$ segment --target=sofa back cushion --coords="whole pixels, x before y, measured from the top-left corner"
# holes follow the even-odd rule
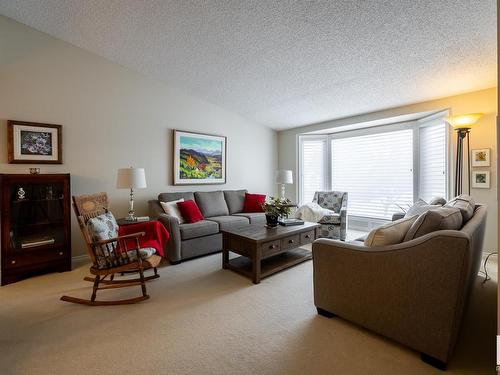
[[[398,244],[402,242],[406,234],[412,225],[417,219],[419,215],[415,215],[411,217],[406,217],[389,223],[380,227],[374,229],[369,233],[367,237],[364,241],[365,246],[373,247],[374,246],[384,246]]]
[[[423,200],[419,199],[409,208],[404,217],[411,217],[416,215],[420,215],[429,210],[441,207],[443,205],[433,205],[429,204]]]
[[[245,199],[245,193],[248,191],[243,189],[244,190],[226,190],[222,193],[224,193],[224,197],[228,207],[229,213],[230,215],[243,212],[243,208]]]
[[[462,194],[453,199],[444,205],[444,207],[453,207],[459,209],[462,215],[463,223],[465,223],[471,219],[474,213],[475,206],[475,202],[473,198],[466,194]]]
[[[224,195],[222,191],[214,191],[210,192],[195,192],[195,199],[204,217],[222,216],[229,215],[229,210],[225,200]]]
[[[438,230],[459,230],[462,226],[463,221],[461,211],[457,208],[444,206],[439,208],[430,210],[420,215],[416,221],[412,225],[406,234],[404,241],[408,241]]]
[[[190,200],[194,200],[194,196],[193,192],[169,192],[167,193],[160,193],[158,196],[158,200],[162,202],[169,202],[181,199],[184,199],[185,201]]]
[[[437,205],[442,206],[446,204],[447,202],[445,198],[443,197],[433,197],[429,202],[430,205]]]

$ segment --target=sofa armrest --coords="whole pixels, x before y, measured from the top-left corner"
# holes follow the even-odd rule
[[[454,348],[464,308],[467,280],[471,265],[470,238],[460,231],[438,231],[401,244],[382,247],[367,247],[359,243],[347,243],[325,239],[316,240],[313,244],[314,290],[314,300],[316,306],[402,343],[447,363]]]
[[[152,218],[156,219],[161,215],[159,214],[164,214],[165,212],[160,204],[158,200],[149,200],[148,202],[149,212],[149,216]]]
[[[170,262],[178,262],[182,260],[181,253],[181,238],[180,231],[179,222],[177,218],[164,213],[160,213],[156,219],[162,223],[170,234],[170,238],[165,245],[165,252],[166,256]]]

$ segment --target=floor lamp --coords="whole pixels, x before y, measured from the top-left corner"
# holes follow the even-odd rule
[[[456,156],[455,171],[454,196],[462,195],[463,175],[463,147],[464,139],[467,139],[467,169],[468,179],[467,177],[468,185],[468,194],[470,194],[471,176],[470,146],[470,132],[471,128],[483,114],[481,113],[473,113],[471,114],[457,115],[449,118],[448,121],[457,132]]]

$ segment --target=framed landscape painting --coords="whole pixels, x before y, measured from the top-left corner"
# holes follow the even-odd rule
[[[8,162],[21,164],[62,164],[62,125],[46,124],[16,121],[9,120],[7,125],[8,155]]]
[[[173,157],[174,185],[218,184],[226,184],[226,137],[184,131],[174,130],[174,153]]]

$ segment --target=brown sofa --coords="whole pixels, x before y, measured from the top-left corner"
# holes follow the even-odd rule
[[[486,206],[476,205],[473,217],[459,230],[441,230],[395,245],[369,248],[356,241],[349,243],[326,239],[316,240],[313,245],[314,289],[314,301],[319,314],[326,316],[338,316],[399,342],[421,352],[422,360],[444,370],[453,353],[465,308],[480,266],[486,218]]]

